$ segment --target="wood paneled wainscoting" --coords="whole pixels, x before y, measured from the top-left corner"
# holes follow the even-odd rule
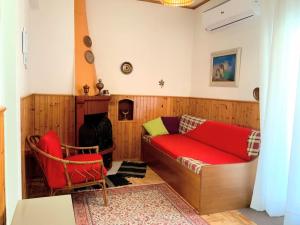
[[[113,126],[113,137],[116,145],[116,149],[113,156],[114,160],[137,159],[141,159],[141,141],[142,123],[160,116],[175,116],[185,114],[190,114],[208,119],[221,121],[248,127],[259,129],[259,104],[256,102],[225,100],[197,98],[183,97],[157,96],[123,95],[112,95],[109,107],[109,117]],[[25,136],[35,134],[43,135],[46,131],[51,130],[57,131],[61,138],[63,143],[70,144],[75,144],[75,105],[74,107],[75,97],[70,95],[57,95],[35,94],[21,99],[21,119],[22,141],[22,149],[23,161],[28,150],[25,144]],[[119,111],[118,106],[119,101],[125,99],[132,100],[134,104],[133,109],[133,120],[119,120],[118,115]],[[25,163],[23,163],[23,180],[25,180]],[[23,181],[23,190],[26,190],[25,183]],[[27,170],[31,166],[26,166]],[[22,196],[26,196],[25,192]]]
[[[27,135],[37,134],[41,135],[50,130],[55,130],[59,135],[63,143],[70,145],[74,145],[75,141],[75,107],[74,103],[75,99],[73,96],[65,95],[54,95],[35,94],[28,96],[21,99],[21,145],[22,149],[21,153],[22,161],[22,192],[23,198],[27,198],[27,188],[28,180],[33,180],[41,177],[41,172],[38,166],[36,165],[35,160],[28,147],[25,141]]]
[[[0,225],[4,225],[5,223],[5,211],[6,207],[5,200],[5,166],[4,161],[5,163],[4,146],[4,114],[5,108],[1,107],[0,108]]]

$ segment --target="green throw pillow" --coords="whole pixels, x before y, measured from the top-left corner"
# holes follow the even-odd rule
[[[161,118],[160,117],[153,120],[147,122],[143,124],[144,127],[151,136],[163,135],[164,134],[169,134],[163,123]]]

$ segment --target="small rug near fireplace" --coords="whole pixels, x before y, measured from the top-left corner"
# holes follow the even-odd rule
[[[128,186],[117,188],[108,189],[108,194],[109,204],[106,208],[103,204],[102,190],[78,193],[72,194],[73,206],[77,225],[104,225],[108,224],[113,225],[123,225],[127,224],[134,225],[146,224],[183,225],[208,225],[208,223],[199,216],[191,206],[187,204],[184,200],[165,183],[146,185],[134,186]]]
[[[131,177],[144,178],[146,173],[147,168],[147,164],[142,162],[133,162],[123,161],[120,168],[119,169],[117,173],[118,174],[122,175],[125,177]]]
[[[110,175],[106,176],[106,183],[109,188],[114,187],[128,185],[132,183],[128,181],[124,176],[119,174],[114,174],[116,175]]]

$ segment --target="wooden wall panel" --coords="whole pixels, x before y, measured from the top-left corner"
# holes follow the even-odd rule
[[[190,98],[190,109],[189,113],[193,115],[212,120],[215,120],[227,123],[234,124],[241,126],[248,127],[255,129],[260,129],[259,104],[256,102],[237,101],[225,100],[208,99],[196,98]]]
[[[116,144],[116,150],[114,153],[114,160],[133,159],[140,159],[140,137],[142,129],[142,124],[150,120],[160,116],[172,116],[186,114],[190,114],[204,118],[229,123],[237,124],[241,126],[249,127],[259,129],[259,104],[256,102],[249,102],[211,99],[180,97],[152,96],[122,95],[112,95],[109,107],[109,114],[113,127],[114,140]],[[42,134],[51,129],[56,130],[62,139],[62,142],[69,144],[74,144],[74,96],[52,95],[31,95],[32,101],[22,99],[22,111],[33,116],[33,124],[27,128],[24,123],[32,123],[32,119],[27,120],[22,118],[22,127],[26,127],[22,130],[22,139],[33,130],[29,127],[34,127],[34,133],[43,135]],[[118,121],[118,102],[124,99],[129,99],[134,101],[134,117],[132,121]],[[30,108],[33,104],[33,114],[30,114]]]
[[[22,146],[22,150],[29,150],[25,144],[25,139],[27,135],[36,134],[42,135],[46,132],[50,130],[54,130],[58,133],[61,138],[61,141],[66,144],[74,144],[75,114],[75,100],[74,96],[62,95],[47,95],[35,94],[21,99],[21,124]]]
[[[27,198],[27,185],[29,177],[27,177],[26,171],[33,171],[32,165],[28,165],[29,161],[32,162],[30,159],[30,150],[26,144],[26,136],[28,135],[37,134],[42,135],[46,132],[50,130],[55,130],[59,135],[61,137],[62,143],[74,145],[75,140],[75,134],[74,136],[75,128],[75,109],[74,102],[75,98],[73,96],[61,95],[31,95],[21,99],[21,141],[22,177],[22,194],[23,198]],[[25,160],[27,155],[27,160]]]
[[[153,96],[139,96],[117,95],[113,95],[110,103],[109,110],[109,117],[111,120],[113,127],[114,140],[116,144],[116,150],[114,153],[114,160],[133,159],[140,159],[141,155],[140,151],[141,147],[140,141],[142,129],[142,124],[152,119],[156,118],[160,116],[169,116],[180,115],[184,113],[188,113],[189,98],[177,97]],[[131,99],[134,103],[134,116],[132,121],[118,121],[118,102],[124,99]]]
[[[60,95],[33,95],[34,113],[34,133],[41,135],[45,134],[48,130],[53,130],[57,132],[61,139],[61,142],[67,144],[74,145],[75,141],[74,131],[75,129],[75,100],[74,96]]]
[[[5,223],[5,210],[6,206],[5,201],[5,168],[4,161],[5,163],[4,146],[4,113],[5,109],[0,107],[0,225],[4,225]]]
[[[22,176],[22,194],[23,198],[26,198],[27,194],[26,179],[26,164],[25,157],[26,159],[26,154],[29,150],[29,149],[26,143],[26,136],[34,134],[34,103],[33,99],[34,100],[33,96],[28,96],[21,99],[21,156]]]

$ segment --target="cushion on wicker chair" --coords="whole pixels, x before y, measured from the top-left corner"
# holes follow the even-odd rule
[[[94,164],[84,165],[80,165],[72,164],[68,165],[67,169],[71,179],[72,184],[76,184],[85,182],[89,181],[93,181],[97,180],[102,179],[102,178],[99,172],[101,168],[99,163]],[[101,160],[102,156],[99,154],[82,154],[80,155],[76,155],[66,158],[66,160],[75,161],[90,161]],[[103,167],[103,172],[105,176],[107,172],[107,171],[105,167]]]
[[[58,188],[64,186],[65,186],[66,182],[64,172],[63,164],[61,163],[48,158],[40,154],[39,153],[38,157],[41,163],[41,165],[48,183],[49,187],[54,188]],[[41,137],[40,141],[37,143],[37,147],[46,153],[51,155],[52,156],[62,159],[63,157],[62,153],[60,140],[57,134],[53,131],[48,131],[45,135]]]
[[[43,168],[48,184],[50,188],[55,189],[63,188],[67,186],[67,181],[63,165],[63,163],[51,159],[39,154],[39,159]],[[98,163],[96,164],[68,164],[67,170],[71,179],[72,184],[76,184],[103,179],[100,175],[100,164]],[[46,153],[57,158],[63,159],[60,140],[57,134],[53,131],[49,131],[41,138],[37,145],[37,147]],[[92,161],[101,160],[102,156],[99,154],[79,154],[81,155],[76,155],[65,158],[65,160],[76,161]],[[104,175],[106,175],[106,170],[104,166],[103,169]]]

